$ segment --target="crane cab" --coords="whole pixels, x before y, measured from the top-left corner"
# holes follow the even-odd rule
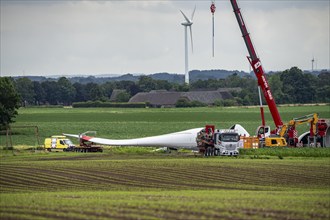
[[[271,135],[271,131],[270,126],[259,126],[256,131],[256,135],[259,139],[263,139],[270,136]]]

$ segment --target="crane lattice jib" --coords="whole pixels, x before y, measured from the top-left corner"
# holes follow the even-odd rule
[[[237,20],[242,33],[242,36],[244,40],[249,53],[249,58],[248,56],[249,61],[258,80],[258,84],[261,88],[272,116],[274,122],[276,127],[278,128],[283,125],[283,123],[279,114],[274,98],[272,94],[268,83],[266,79],[262,65],[257,55],[248,32],[241,13],[236,0],[231,0],[231,3]]]

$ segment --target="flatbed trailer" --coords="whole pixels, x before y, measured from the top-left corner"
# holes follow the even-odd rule
[[[79,141],[79,146],[77,146],[73,148],[72,149],[73,152],[103,152],[103,147],[99,145],[95,145],[94,143],[84,139],[80,138]],[[95,133],[96,135],[96,132]]]
[[[91,152],[103,152],[103,148],[104,147],[95,145],[92,145],[88,146],[83,146],[71,147],[66,149],[67,152],[84,152],[82,153]]]

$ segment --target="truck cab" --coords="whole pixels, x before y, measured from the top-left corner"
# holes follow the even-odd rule
[[[66,151],[70,149],[75,147],[75,146],[70,139],[69,139],[65,136],[51,136],[50,138],[46,138],[45,141],[44,145],[45,147],[48,151],[57,150],[61,150]]]
[[[238,133],[234,130],[229,129],[227,130],[217,130],[214,134],[214,145],[216,154],[219,155],[235,156],[239,154],[239,148],[242,148],[243,146],[242,142],[240,141],[240,137]]]

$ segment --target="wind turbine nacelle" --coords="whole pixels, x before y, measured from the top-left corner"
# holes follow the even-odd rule
[[[181,25],[186,26],[190,26],[194,23],[192,22],[188,22],[190,23],[186,22],[182,22],[184,23],[181,23]]]

